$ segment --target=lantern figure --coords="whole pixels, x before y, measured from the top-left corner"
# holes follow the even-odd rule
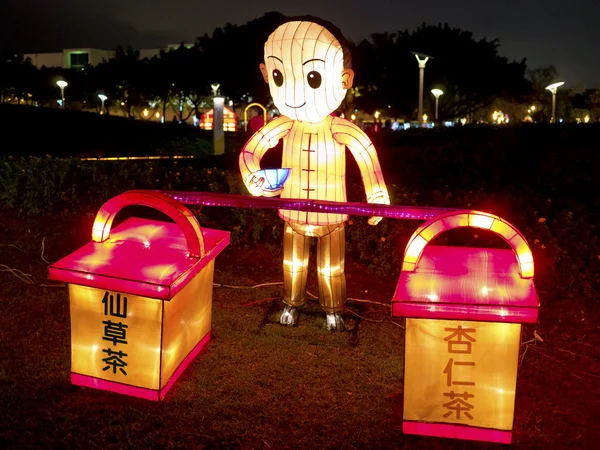
[[[235,132],[237,127],[237,115],[230,109],[224,106],[223,107],[223,130],[230,132]],[[213,130],[214,114],[214,109],[212,109],[207,112],[201,115],[201,119],[199,123],[200,128],[206,130]]]
[[[534,268],[532,254],[524,238],[513,226],[497,216],[475,211],[457,211],[440,215],[422,225],[412,236],[405,252],[402,270],[393,300],[393,317],[406,317],[403,429],[405,433],[505,443],[511,443],[521,329],[521,323],[533,323],[537,320],[539,301],[533,281]],[[440,233],[456,227],[471,227],[490,230],[505,239],[512,249],[499,249],[434,246],[427,244]]]
[[[71,382],[76,385],[106,390],[157,401],[161,400],[176,380],[210,339],[214,259],[229,242],[229,232],[201,228],[192,213],[180,203],[161,193],[148,191],[129,191],[106,202],[96,216],[91,242],[51,266],[49,275],[51,279],[69,283],[71,323]],[[172,223],[136,218],[130,218],[111,230],[114,217],[122,208],[130,205],[145,205],[163,212],[176,222]]]
[[[352,122],[331,115],[340,105],[353,81],[350,55],[342,45],[342,37],[337,38],[322,25],[309,21],[291,21],[279,27],[269,36],[264,48],[265,63],[259,65],[264,78],[269,85],[273,100],[282,115],[269,123],[255,133],[242,150],[239,160],[242,178],[251,195],[312,200],[346,201],[345,169],[345,150],[347,146],[358,163],[369,203],[389,204],[389,197],[375,149],[367,135]],[[297,322],[297,308],[305,303],[310,238],[317,237],[317,259],[320,303],[327,314],[327,327],[331,330],[343,330],[341,312],[345,307],[346,293],[344,265],[345,243],[344,225],[348,215],[323,212],[308,212],[280,209],[279,216],[285,221],[284,240],[284,301],[286,305],[280,320],[282,324],[293,325]],[[288,181],[276,189],[267,188],[264,176],[260,175],[260,162],[265,152],[276,145],[283,138],[282,168],[291,169]],[[368,222],[375,226],[382,217],[371,217]]]

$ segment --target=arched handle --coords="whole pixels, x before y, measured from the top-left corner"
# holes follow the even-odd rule
[[[425,247],[431,240],[443,232],[454,228],[471,227],[490,230],[503,238],[511,247],[515,253],[520,270],[521,278],[533,278],[534,272],[534,267],[532,253],[524,237],[514,226],[497,216],[483,212],[468,210],[460,210],[439,215],[422,224],[415,232],[409,241],[405,252],[402,270],[411,272],[415,270]]]
[[[117,213],[124,207],[138,205],[150,207],[164,213],[176,222],[183,232],[185,236],[190,257],[201,258],[205,255],[203,234],[200,225],[190,210],[182,204],[168,196],[159,192],[142,190],[132,190],[112,198],[103,205],[98,212],[95,219],[92,232],[92,240],[96,242],[104,242],[109,238],[113,220]]]

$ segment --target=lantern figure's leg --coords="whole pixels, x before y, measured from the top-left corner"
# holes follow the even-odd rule
[[[320,304],[327,313],[341,312],[344,308],[346,300],[346,284],[344,267],[345,265],[345,227],[343,223],[323,227],[324,231],[323,235],[319,236],[317,248],[317,263]]]
[[[317,264],[319,291],[319,300],[322,307],[327,314],[327,329],[333,331],[344,331],[344,325],[341,315],[341,311],[345,308],[346,296],[346,284],[344,267],[345,265],[345,226],[343,223],[323,227],[325,232],[318,240],[317,249]]]
[[[284,279],[284,303],[289,306],[295,308],[304,304],[306,299],[306,288],[309,260],[309,255],[310,237],[300,233],[292,228],[293,227],[286,221],[284,229],[284,257],[283,261]],[[286,325],[294,325],[296,322],[297,314],[289,314],[289,310],[287,314],[282,314],[280,322]]]

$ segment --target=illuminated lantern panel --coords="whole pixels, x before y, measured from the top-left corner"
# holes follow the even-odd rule
[[[237,115],[230,109],[226,107],[223,107],[223,127],[224,131],[235,132],[237,128]],[[201,129],[208,130],[212,130],[214,121],[214,111],[212,108],[211,110],[201,115],[201,119],[199,125]]]
[[[406,326],[404,390],[404,433],[431,434],[444,437],[454,437],[462,439],[489,440],[482,431],[471,427],[484,428],[494,438],[506,443],[510,442],[510,432],[513,426],[516,382],[521,329],[521,324],[422,319],[406,319]],[[439,424],[448,424],[456,426],[444,426]],[[423,422],[431,422],[430,426]]]
[[[179,376],[210,339],[214,258],[229,242],[229,233],[219,230],[201,229],[187,208],[163,194],[153,192],[133,191],[109,200],[98,213],[94,227],[94,235],[99,242],[93,241],[49,267],[50,278],[69,283],[71,326],[71,379],[73,384],[116,392],[157,401],[162,399]],[[133,204],[144,204],[169,214],[178,223],[170,223],[130,217],[112,231],[110,224],[120,208]],[[179,210],[181,215],[177,217],[173,210]]]
[[[403,267],[393,299],[392,314],[396,317],[406,317],[406,330],[403,429],[405,433],[506,443],[511,443],[521,328],[521,324],[537,322],[539,302],[533,281],[533,259],[525,239],[512,225],[497,216],[475,211],[457,211],[439,215],[420,226],[410,239],[405,253]],[[510,250],[426,245],[442,232],[458,227],[472,227],[490,230],[504,238],[512,246]]]

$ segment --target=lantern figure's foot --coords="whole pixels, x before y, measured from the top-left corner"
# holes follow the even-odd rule
[[[341,312],[337,312],[333,313],[326,313],[326,327],[328,331],[344,331],[345,327],[344,322],[341,316]]]
[[[280,324],[285,325],[292,326],[297,324],[298,316],[298,308],[288,305],[286,305],[281,315],[280,320]]]

